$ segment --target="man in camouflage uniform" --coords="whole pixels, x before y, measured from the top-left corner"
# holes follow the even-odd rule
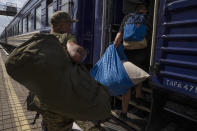
[[[35,103],[38,108],[38,112],[41,113],[41,114],[43,118],[42,127],[43,125],[43,130],[48,131],[70,131],[72,130],[73,120],[69,118],[64,117],[50,111],[50,109],[47,109],[45,105],[42,102],[41,104],[39,100],[36,96],[34,99],[34,101]],[[51,34],[54,34],[59,40],[62,45],[62,47],[66,49],[66,46],[67,42],[76,43],[76,39],[70,34],[68,32],[70,31],[70,27],[73,22],[76,22],[76,20],[72,20],[69,15],[65,12],[61,11],[58,11],[54,13],[51,18]]]

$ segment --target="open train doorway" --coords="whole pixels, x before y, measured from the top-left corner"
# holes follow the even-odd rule
[[[84,1],[78,0],[78,8],[77,19],[80,20],[77,24],[77,38],[79,42],[85,48],[87,52],[87,59],[86,57],[85,62],[87,65],[91,65],[93,61],[93,56],[94,38],[94,29],[95,13],[95,0],[86,0]]]
[[[148,72],[149,72],[150,55],[151,50],[152,38],[152,26],[153,20],[154,4],[154,0],[125,0],[119,1],[115,0],[111,0],[108,4],[108,9],[107,13],[108,17],[107,21],[109,25],[109,29],[107,33],[108,38],[107,36],[108,42],[106,43],[109,43],[115,40],[116,35],[119,31],[120,26],[122,21],[124,17],[125,16],[131,13],[135,13],[136,6],[140,4],[145,4],[148,11],[148,12],[145,19],[146,30],[147,32],[146,36],[147,44],[148,45],[145,50],[144,53],[145,60],[143,69]],[[148,123],[149,117],[149,115],[151,111],[151,100],[152,90],[148,85],[148,81],[147,81],[143,83],[142,92],[145,98],[141,101],[136,100],[136,92],[135,88],[131,88],[131,94],[129,103],[128,114],[127,112],[128,119],[122,119],[120,115],[118,115],[120,111],[121,113],[122,107],[122,97],[115,97],[113,103],[112,101],[113,105],[114,103],[112,113],[114,117],[118,118],[122,122],[127,125],[135,129],[136,130],[145,130],[146,127]]]
[[[146,25],[147,31],[146,38],[148,43],[147,52],[146,56],[148,57],[146,60],[147,67],[146,68],[148,72],[149,67],[150,53],[152,34],[153,21],[154,7],[154,1],[156,0],[121,0],[123,1],[110,0],[110,1],[108,4],[108,21],[109,25],[108,38],[108,43],[114,41],[115,38],[117,33],[118,33],[121,23],[124,17],[130,13],[135,13],[135,9],[137,5],[141,4],[145,4],[147,8],[148,12],[146,16]]]

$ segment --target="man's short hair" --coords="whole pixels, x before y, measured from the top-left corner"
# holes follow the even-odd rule
[[[65,21],[66,23],[70,23],[77,22],[77,20],[75,20],[71,19],[70,15],[67,13],[63,11],[58,11],[54,13],[51,18],[51,24],[55,26],[56,25],[61,21]]]

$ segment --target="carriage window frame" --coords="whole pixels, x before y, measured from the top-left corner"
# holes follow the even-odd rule
[[[12,36],[16,35],[15,34],[15,26],[13,24],[12,30],[13,28],[12,32]]]
[[[19,35],[19,23],[18,21],[17,28],[17,35]]]
[[[16,24],[15,27],[15,35],[18,35],[18,24]]]
[[[34,27],[35,30],[38,30],[41,29],[41,26],[42,24],[41,24],[41,16],[43,15],[41,13],[42,12],[41,5],[38,6],[35,8],[35,15],[34,15],[35,16],[35,20],[34,21],[35,22],[35,26]],[[39,11],[40,11],[40,15],[39,16],[40,18],[38,19],[37,15],[38,16],[37,14],[38,14]],[[38,10],[38,9],[40,9]],[[40,19],[40,20],[39,19]]]
[[[54,12],[53,5],[53,3],[50,3],[47,7],[47,26],[50,26],[51,23],[50,22],[51,17]]]
[[[27,26],[27,17],[24,17],[22,21],[23,21],[23,33],[27,33],[28,32],[27,29],[28,31]]]
[[[69,0],[60,0],[59,7],[59,9],[68,13],[70,13],[71,1]],[[64,9],[65,9],[65,10],[64,11]]]
[[[11,34],[12,30],[10,27],[9,32],[9,36],[12,36],[12,32]]]
[[[13,24],[12,30],[13,28],[12,33],[13,37],[15,34],[15,26]]]
[[[28,32],[31,32],[32,30],[32,24],[31,13],[27,15],[28,21],[27,25],[28,23]]]
[[[22,34],[23,32],[23,21],[21,19],[19,22],[19,34]]]
[[[13,27],[11,27],[11,33],[10,31],[12,37],[13,35]]]

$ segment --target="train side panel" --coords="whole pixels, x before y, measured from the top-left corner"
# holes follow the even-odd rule
[[[191,125],[196,125],[197,121],[197,104],[196,106],[197,98],[197,14],[196,16],[197,8],[197,0],[156,0],[156,4],[158,4],[157,13],[155,16],[155,30],[154,37],[153,41],[155,41],[152,50],[155,53],[152,53],[151,72],[152,77],[151,84],[153,88],[153,102],[152,106],[150,124],[148,130],[154,131],[155,130],[159,130],[164,122],[162,119],[166,119],[164,113],[169,112],[177,116],[178,119],[183,119],[182,123],[187,123],[188,129],[190,129]],[[196,124],[190,124],[194,122]]]
[[[62,10],[69,13],[73,19],[76,19],[80,21],[78,22],[73,24],[72,30],[72,34],[76,36],[79,44],[85,48],[87,50],[88,54],[87,59],[86,57],[85,63],[88,64],[92,65],[94,61],[94,63],[99,59],[101,50],[101,44],[105,44],[106,43],[102,43],[101,37],[101,33],[103,32],[102,26],[103,22],[103,16],[102,18],[103,12],[103,1],[97,0],[79,1],[81,0],[69,0],[65,1],[57,0],[31,0],[26,3],[26,4],[6,28],[5,31],[7,35],[6,37],[7,42],[6,43],[13,46],[17,47],[18,46],[28,39],[34,34],[40,32],[48,32],[49,34],[50,28],[48,20],[48,12],[49,1],[50,1],[53,7],[53,12],[57,11],[58,10]],[[28,22],[28,31],[23,31],[24,26],[23,21],[27,17],[29,22],[30,21],[31,25],[30,26]],[[36,13],[40,13],[41,17],[38,18],[40,22],[37,22]],[[15,27],[17,24],[17,31],[13,31]],[[38,7],[40,7],[40,12],[37,12]],[[37,24],[39,24],[40,23],[39,29],[38,27],[37,29]]]
[[[175,91],[175,92],[187,95],[191,97],[197,98],[197,14],[196,16],[197,8],[197,1],[193,0],[188,0],[184,1],[174,0],[167,2],[166,0],[162,1],[160,0],[159,13],[158,18],[157,29],[156,44],[154,58],[154,63],[155,69],[153,73],[153,82],[167,89]]]

